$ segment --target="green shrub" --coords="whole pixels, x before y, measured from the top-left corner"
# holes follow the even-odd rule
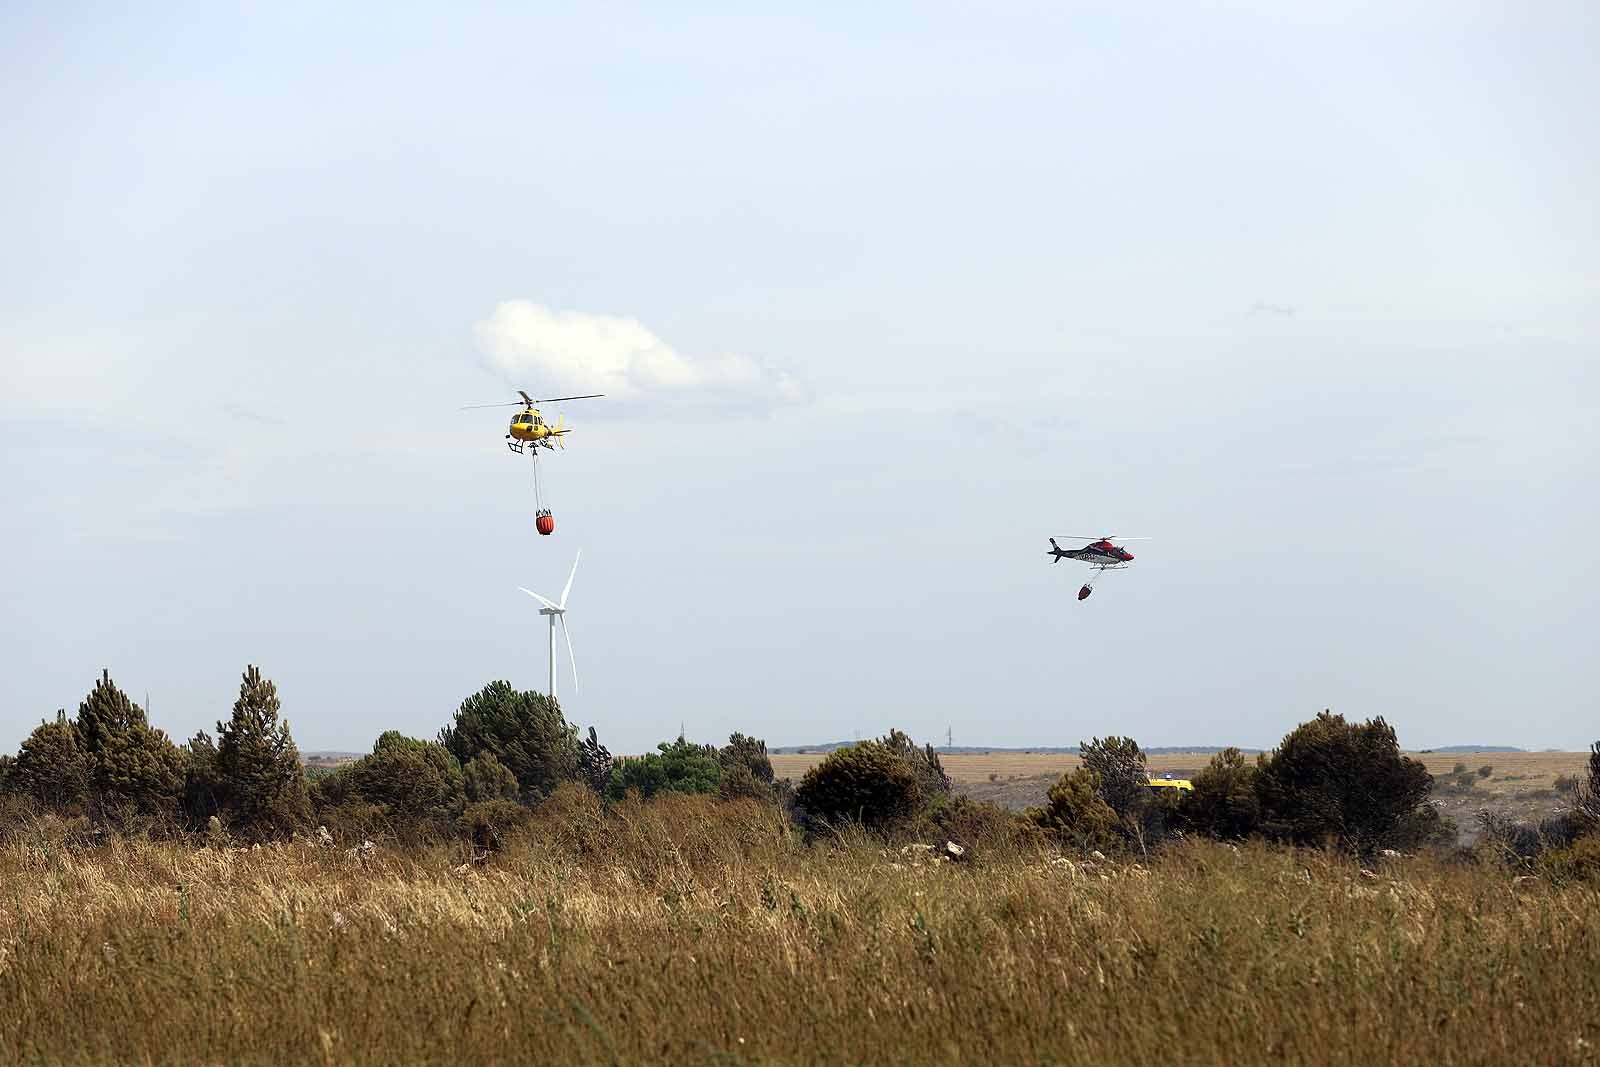
[[[1600,836],[1590,835],[1579,838],[1565,848],[1549,850],[1540,855],[1537,866],[1538,871],[1557,884],[1584,883],[1600,887]]]
[[[595,728],[591,725],[586,739],[579,741],[576,754],[577,779],[598,795],[603,795],[609,785],[613,763],[613,759],[608,749],[598,742]]]
[[[879,740],[879,744],[905,762],[917,781],[921,803],[930,803],[937,797],[951,795],[953,786],[938,756],[931,745],[918,746],[908,735],[897,729],[891,729],[890,733]]]
[[[1391,845],[1390,836],[1427,801],[1433,780],[1422,763],[1402,754],[1394,730],[1380,717],[1358,725],[1326,711],[1290,732],[1271,755],[1258,763],[1256,780],[1264,827],[1270,835],[1297,844],[1336,843],[1359,852]]]
[[[1493,772],[1493,768],[1492,765],[1483,765],[1478,768],[1477,775],[1481,778],[1486,779],[1490,778]]]
[[[491,853],[500,851],[511,833],[527,825],[531,815],[526,807],[514,800],[495,798],[467,805],[457,821],[458,831],[472,841],[474,848],[480,852]]]
[[[726,772],[735,767],[742,767],[749,771],[752,778],[759,783],[772,783],[775,776],[765,741],[736,732],[730,735],[728,743],[718,752],[718,759]]]
[[[8,779],[10,790],[29,797],[46,809],[65,814],[79,811],[87,800],[90,780],[90,763],[75,726],[62,710],[53,722],[42,722],[23,742]]]
[[[190,828],[195,831],[206,827],[210,818],[221,811],[223,792],[217,765],[217,751],[213,738],[201,729],[183,748],[184,760],[184,784],[180,801]]]
[[[1090,742],[1080,743],[1080,757],[1083,767],[1095,773],[1100,797],[1125,823],[1131,825],[1151,799],[1147,766],[1144,754],[1136,742],[1130,738],[1111,736],[1104,739],[1096,737]]]
[[[398,841],[423,841],[450,835],[466,800],[463,773],[453,754],[438,743],[426,742],[389,731],[380,736],[372,753],[339,768],[332,774],[318,779],[312,786],[319,819],[332,828],[334,821],[348,823],[358,818],[368,827],[377,822]]]
[[[658,752],[615,761],[607,794],[619,800],[632,789],[647,799],[663,792],[708,794],[717,792],[722,776],[722,765],[714,748],[688,742],[682,735],[673,742],[658,744]]]
[[[1086,851],[1094,849],[1110,849],[1122,842],[1118,815],[1102,798],[1102,783],[1098,773],[1086,767],[1080,767],[1064,775],[1050,788],[1045,806],[1027,810],[1027,818],[1044,833],[1061,844]]]
[[[970,850],[980,850],[987,855],[998,849],[1015,849],[1038,845],[1040,834],[1032,820],[993,803],[977,801],[965,796],[953,795],[939,798],[925,807],[910,828],[915,835],[929,840],[936,845],[950,840]]]
[[[1454,819],[1442,813],[1430,803],[1422,803],[1402,815],[1380,843],[1385,847],[1399,850],[1416,851],[1424,848],[1449,849],[1456,847],[1459,839],[1458,827]]]
[[[795,797],[813,826],[824,825],[836,827],[851,822],[874,828],[893,826],[911,817],[923,800],[916,773],[909,761],[879,741],[867,741],[854,746],[837,749],[807,771],[796,790]]]
[[[490,752],[482,752],[464,765],[462,769],[464,792],[468,801],[475,804],[497,800],[516,800],[521,789],[515,775]]]
[[[466,699],[455,712],[452,723],[441,730],[438,741],[463,765],[482,753],[491,754],[517,778],[523,800],[531,804],[548,795],[562,782],[577,779],[579,772],[579,745],[575,729],[567,724],[558,704],[542,693],[517,691],[507,682],[496,680]]]
[[[1259,829],[1261,811],[1255,783],[1256,767],[1236,748],[1230,747],[1213,756],[1206,766],[1192,780],[1193,790],[1180,800],[1179,815],[1182,823],[1195,832],[1223,839],[1245,838]]]
[[[335,804],[314,804],[317,822],[326,827],[338,843],[347,847],[356,846],[367,840],[415,841],[414,835],[397,833],[389,811],[384,805],[367,802],[354,796]]]
[[[723,764],[717,794],[725,799],[745,798],[763,801],[771,801],[776,794],[772,783],[759,780],[749,766],[743,763]]]
[[[1587,765],[1587,773],[1580,780],[1574,792],[1572,803],[1573,814],[1584,824],[1584,832],[1595,832],[1600,829],[1600,740],[1591,745],[1591,752]]]

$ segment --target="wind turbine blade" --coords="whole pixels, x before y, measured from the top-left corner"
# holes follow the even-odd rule
[[[574,564],[560,598],[559,607],[564,608],[568,598],[581,554],[581,548],[575,558]]]
[[[557,611],[561,610],[559,606],[543,596],[525,588],[519,586],[518,589],[537,600],[542,604],[551,609]]]
[[[579,687],[575,656],[570,636],[570,632],[564,613],[559,616],[563,635],[568,648],[572,672],[574,693],[578,691]]]

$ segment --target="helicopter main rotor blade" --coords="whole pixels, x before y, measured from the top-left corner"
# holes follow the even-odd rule
[[[529,398],[526,393],[519,390],[519,394],[523,396],[523,401],[502,402],[464,406],[458,410],[470,410],[509,406],[516,406],[525,407],[534,405],[604,397],[606,394],[589,394],[554,398],[538,399]]]
[[[1150,537],[1123,537],[1115,535],[1107,535],[1090,537],[1083,535],[1055,535],[1070,540],[1081,540],[1096,541],[1100,540],[1115,541],[1147,540],[1154,539]]]

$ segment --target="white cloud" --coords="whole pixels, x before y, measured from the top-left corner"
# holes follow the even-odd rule
[[[555,310],[524,299],[501,302],[489,317],[474,325],[475,337],[491,366],[516,387],[541,393],[594,392],[621,399],[666,398],[702,403],[771,407],[801,402],[807,397],[804,388],[792,376],[741,355],[685,356],[635,319],[570,310]]]

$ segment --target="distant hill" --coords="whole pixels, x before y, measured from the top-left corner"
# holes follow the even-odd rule
[[[1442,753],[1440,754],[1475,752],[1522,752],[1527,750],[1516,746],[1474,745],[1452,745],[1419,750],[1424,753]]]

